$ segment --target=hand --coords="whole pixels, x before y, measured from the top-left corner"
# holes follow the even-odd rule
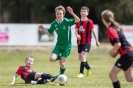
[[[77,39],[80,40],[81,39],[80,35],[77,35]]]
[[[100,43],[98,42],[96,42],[96,46],[99,47],[100,45]]]
[[[40,29],[44,29],[43,25],[41,24],[39,24],[38,27]]]
[[[69,6],[66,8],[69,13],[73,13],[73,9]]]
[[[118,52],[119,51],[115,52],[112,52],[114,51],[110,50],[109,53],[111,57],[115,58],[117,56]]]

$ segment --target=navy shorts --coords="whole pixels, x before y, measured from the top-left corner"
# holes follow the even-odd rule
[[[26,83],[31,83],[31,80],[35,80],[34,79],[36,72],[33,72],[29,74],[28,75],[24,80]]]
[[[122,56],[116,61],[115,66],[116,66],[124,70],[125,72],[131,65],[132,67],[133,61],[133,53],[129,53],[131,54],[127,54]]]
[[[90,50],[91,45],[89,44],[81,44],[83,45],[78,45],[78,53],[81,53],[82,51],[89,52]]]

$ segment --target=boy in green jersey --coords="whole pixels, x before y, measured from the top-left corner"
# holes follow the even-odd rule
[[[64,73],[66,69],[66,65],[65,67],[66,62],[66,58],[69,56],[71,49],[72,45],[71,40],[71,26],[75,24],[75,23],[80,21],[80,20],[74,13],[72,8],[70,7],[65,8],[67,9],[67,11],[75,18],[68,19],[70,18],[65,18],[64,15],[65,17],[65,12],[66,12],[64,7],[60,5],[59,6],[55,8],[55,12],[56,18],[51,24],[50,28],[47,30],[44,28],[42,24],[39,24],[38,28],[40,29],[46,34],[50,36],[51,32],[52,34],[54,30],[55,31],[57,35],[57,40],[56,45],[53,50],[51,54],[49,59],[50,59],[51,62],[53,62],[57,60],[60,60],[60,74],[64,74]]]

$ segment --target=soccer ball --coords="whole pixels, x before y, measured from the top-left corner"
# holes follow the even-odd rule
[[[61,74],[63,75],[59,75],[57,78],[57,81],[56,82],[62,86],[67,83],[68,78],[66,77],[68,76]]]

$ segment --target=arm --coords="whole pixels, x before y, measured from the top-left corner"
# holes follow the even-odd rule
[[[99,42],[93,29],[91,30],[92,32],[96,42],[96,46],[98,46],[99,48],[100,43]]]
[[[12,82],[10,83],[11,85],[15,83],[15,81],[18,76],[17,72],[12,78]]]
[[[50,33],[44,28],[42,24],[39,24],[38,27],[40,29],[46,34],[49,36],[50,36]]]
[[[68,12],[74,17],[75,21],[75,23],[80,21],[79,17],[74,13],[72,8],[68,6],[67,9]]]
[[[121,47],[121,43],[115,43],[113,48],[109,51],[110,56],[115,58],[116,57],[118,53],[118,49]]]
[[[79,41],[81,38],[79,34],[78,36],[77,30],[79,29],[75,28],[75,35]]]
[[[110,56],[114,58],[116,58],[114,57],[118,54],[118,50],[121,46],[121,45],[118,34],[117,34],[116,30],[112,29],[114,28],[109,28],[107,32],[109,37],[112,41],[114,45],[113,44],[113,48],[109,51]]]

